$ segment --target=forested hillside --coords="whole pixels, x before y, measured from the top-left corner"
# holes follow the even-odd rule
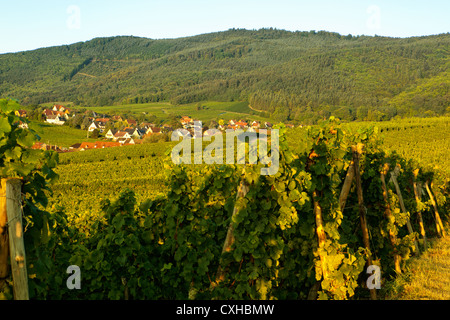
[[[279,121],[312,122],[332,114],[346,120],[386,120],[396,116],[441,115],[449,112],[450,98],[449,93],[450,81],[449,68],[450,34],[408,38],[395,38],[342,35],[325,31],[294,32],[272,29],[251,30],[232,29],[227,31],[184,38],[157,40],[134,37],[97,38],[87,42],[9,54],[0,55],[0,97],[9,97],[21,100],[22,104],[35,104],[54,101],[69,101],[82,106],[95,106],[163,101],[179,104],[208,100],[227,101],[239,100],[248,101],[253,108],[264,111]]]

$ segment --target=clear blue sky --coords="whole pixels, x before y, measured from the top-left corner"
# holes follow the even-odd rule
[[[450,32],[450,0],[428,0],[424,1],[410,0],[307,0],[223,0],[219,1],[211,0],[124,0],[120,1],[90,0],[2,0],[0,4],[0,53],[15,52],[88,40],[97,37],[123,35],[132,35],[157,39],[182,37],[236,28],[256,29],[270,27],[295,31],[324,30],[353,35],[379,35],[397,37],[418,36]]]

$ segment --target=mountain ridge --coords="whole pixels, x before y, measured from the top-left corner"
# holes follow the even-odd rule
[[[154,39],[132,36],[100,37],[84,42],[0,55],[0,96],[20,99],[24,105],[58,101],[70,101],[78,105],[91,106],[164,101],[179,104],[208,100],[228,101],[245,100],[258,109],[263,110],[281,120],[312,120],[336,113],[346,120],[362,119],[375,120],[424,114],[439,115],[449,112],[449,72],[450,34],[402,38],[342,35],[325,31],[290,31],[274,29],[249,30],[243,29],[231,29],[226,31],[172,39]],[[417,94],[423,98],[418,98],[413,93],[418,86]]]

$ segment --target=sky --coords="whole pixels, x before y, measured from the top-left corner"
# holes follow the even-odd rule
[[[90,40],[97,37],[131,35],[155,39],[184,37],[236,28],[257,29],[270,27],[292,31],[326,30],[344,35],[376,35],[396,37],[407,37],[437,34],[450,32],[450,0],[428,0],[424,1],[410,0],[306,0],[220,0],[124,0],[120,1],[110,0],[0,0],[0,53],[17,52]]]

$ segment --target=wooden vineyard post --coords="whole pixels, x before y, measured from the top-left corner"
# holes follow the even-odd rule
[[[238,209],[235,204],[233,211],[231,219],[222,251],[222,254],[230,251],[235,239],[234,236],[234,224],[233,220],[234,216],[238,213]],[[244,178],[240,183],[236,197],[236,202],[241,198],[245,197],[249,190],[249,184]],[[224,280],[225,276],[225,271],[219,266],[216,275],[215,281],[211,283],[211,288],[214,288],[219,283]]]
[[[8,223],[8,227],[10,250],[10,255],[11,271],[13,279],[13,288],[15,300],[29,300],[28,283],[28,278],[26,266],[25,247],[23,237],[22,215],[21,200],[21,180],[17,179],[1,179],[2,189],[6,188],[6,203]]]
[[[437,204],[436,202],[429,186],[429,182],[428,179],[425,183],[425,185],[426,189],[431,201],[434,208],[435,218],[436,222],[436,226],[438,234],[442,237],[446,237],[445,229],[444,229],[438,210]]]
[[[325,257],[320,253],[320,249],[322,249],[325,245],[326,240],[326,236],[323,225],[322,210],[319,202],[318,201],[318,195],[316,189],[313,193],[314,215],[315,216],[316,232],[318,240],[318,244],[320,263],[321,263],[322,275],[323,279],[328,279],[328,271],[326,267],[326,261]],[[308,300],[317,300],[317,293],[320,287],[320,281],[316,281],[316,282],[311,288],[308,295]]]
[[[389,201],[387,187],[385,178],[389,170],[389,164],[385,163],[381,173],[382,190],[383,196],[385,203],[385,216],[388,221],[390,221],[393,219]],[[388,229],[389,237],[391,243],[394,248],[394,266],[396,273],[400,274],[401,272],[400,261],[401,263],[401,258],[397,251],[397,239],[395,234],[392,229]]]
[[[420,232],[423,238],[424,244],[424,249],[427,250],[427,241],[426,236],[421,209],[419,208],[417,212],[419,219],[419,224]],[[417,205],[420,205],[421,201],[421,199],[418,188],[417,183],[417,178],[419,171],[419,169],[415,169],[413,173],[414,175],[413,186],[415,197],[415,198]]]
[[[399,199],[400,205],[402,212],[406,214],[407,212],[403,199],[399,185],[397,180],[397,176],[398,176],[400,172],[400,169],[397,165],[394,170],[391,173],[391,179],[394,184],[396,191],[397,194]],[[415,253],[414,251],[414,253],[416,256],[420,254],[420,250],[418,244],[417,239],[414,238]],[[407,227],[409,234],[413,234],[414,231],[413,231],[412,227],[409,216],[407,219]]]
[[[2,289],[6,281],[8,274],[8,269],[9,247],[9,242],[7,228],[7,222],[6,199],[6,186],[1,182],[0,189],[0,290]]]
[[[349,192],[351,187],[355,172],[354,167],[354,161],[351,161],[342,187],[339,199],[339,207],[341,211],[342,212],[343,212]]]
[[[363,151],[364,145],[362,144],[355,145],[357,146],[352,146],[354,167],[358,201],[361,227],[363,238],[364,245],[370,253],[370,241],[365,211],[366,211],[363,198],[363,193],[359,168],[359,161],[361,157]],[[370,291],[370,296],[373,301],[377,299],[376,289],[372,288]],[[369,253],[368,261],[368,265],[373,265],[372,257]]]

